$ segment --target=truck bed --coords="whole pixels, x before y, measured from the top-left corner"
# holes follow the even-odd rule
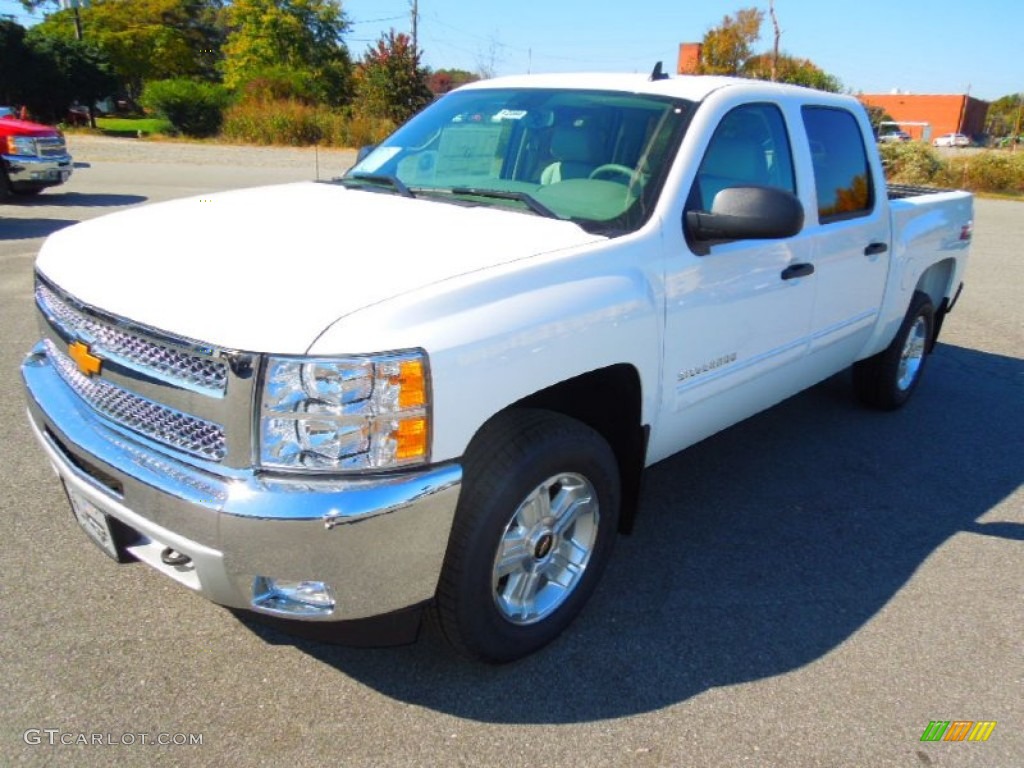
[[[889,200],[898,200],[912,197],[950,192],[955,190],[942,188],[897,184],[887,184],[887,195]]]

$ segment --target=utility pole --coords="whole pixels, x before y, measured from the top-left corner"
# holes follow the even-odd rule
[[[412,44],[414,52],[418,51],[418,0],[411,0],[411,9],[412,13],[411,26],[411,30]]]
[[[1011,152],[1016,152],[1021,129],[1022,113],[1022,109],[1024,109],[1024,96],[1018,94],[1018,106],[1015,124],[1010,142]]]
[[[777,68],[779,53],[779,46],[781,33],[774,7],[774,0],[769,0],[769,11],[774,31],[774,43],[771,64],[771,81],[774,82],[777,80]]]

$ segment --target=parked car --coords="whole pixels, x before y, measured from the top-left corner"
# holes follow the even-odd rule
[[[477,82],[452,92],[417,114],[339,179],[245,190],[136,208],[62,229],[47,239],[36,262],[35,301],[41,336],[21,367],[33,431],[65,487],[83,532],[116,561],[137,559],[213,601],[325,638],[366,642],[374,626],[394,643],[413,640],[424,608],[430,608],[449,643],[470,657],[505,662],[541,648],[565,629],[593,592],[618,535],[632,526],[643,469],[852,365],[854,389],[866,405],[895,410],[913,395],[963,283],[974,219],[971,194],[886,185],[867,114],[854,97],[750,80],[695,77],[660,78],[656,75],[533,75]],[[95,563],[80,578],[108,582],[116,606],[115,578]],[[943,419],[942,394],[920,404],[919,416]],[[907,444],[926,452],[928,441],[908,432]],[[871,455],[871,437],[850,453]]]
[[[880,135],[877,140],[881,143],[896,143],[909,142],[911,138],[910,134],[904,131],[895,131]]]
[[[967,147],[971,145],[971,141],[969,137],[963,134],[957,133],[949,133],[935,138],[932,142],[934,147]]]
[[[67,181],[72,172],[72,157],[68,154],[64,137],[56,128],[17,118],[13,107],[0,107],[0,199],[10,194],[27,195],[37,194],[46,188],[59,185]]]

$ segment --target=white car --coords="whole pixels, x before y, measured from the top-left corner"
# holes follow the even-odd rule
[[[964,134],[956,133],[949,133],[935,138],[932,143],[934,147],[965,147],[970,146],[971,142],[970,138]]]

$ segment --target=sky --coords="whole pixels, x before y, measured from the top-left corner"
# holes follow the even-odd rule
[[[783,52],[813,61],[853,92],[964,93],[986,100],[1024,91],[1024,4],[1017,0],[775,0]],[[419,0],[419,41],[425,64],[433,68],[489,69],[498,74],[580,71],[649,72],[658,59],[673,73],[680,42],[698,42],[708,29],[739,8],[753,6],[767,10],[768,0],[640,0],[600,3],[589,0]],[[345,40],[356,59],[390,27],[401,32],[411,32],[411,0],[341,0],[352,26]],[[0,0],[0,15],[13,14],[23,24],[32,23],[16,0]],[[772,29],[767,17],[755,52],[772,48]]]

